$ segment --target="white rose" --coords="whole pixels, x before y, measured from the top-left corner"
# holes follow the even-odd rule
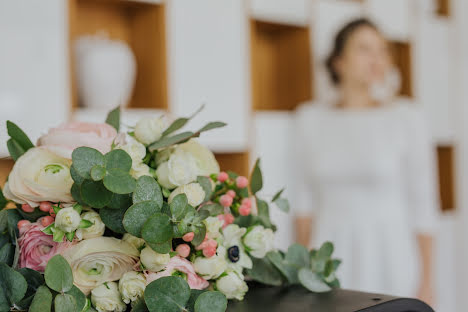
[[[133,178],[137,179],[142,176],[149,176],[153,177],[149,166],[142,162],[141,163],[134,165],[130,171],[130,175],[131,174]]]
[[[128,304],[132,301],[135,301],[143,295],[146,285],[146,278],[141,273],[133,271],[125,273],[122,277],[119,282],[119,290],[122,296],[123,301]]]
[[[174,152],[170,157],[168,161],[164,162],[157,168],[156,173],[158,178],[158,182],[164,187],[171,189],[187,184],[191,182],[195,181],[199,173],[195,158],[188,153],[180,152]]]
[[[56,216],[55,221],[55,226],[61,230],[68,233],[68,232],[72,232],[76,230],[80,224],[81,218],[79,213],[72,207],[67,207],[69,208],[64,208],[60,209]]]
[[[165,117],[161,116],[162,117],[145,117],[138,121],[135,127],[134,131],[136,139],[142,143],[148,145],[160,139],[165,129],[168,125]]]
[[[126,310],[127,306],[122,300],[118,288],[117,283],[113,282],[107,282],[95,288],[91,292],[91,302],[98,312],[122,312]]]
[[[145,244],[145,243],[144,239],[140,238],[139,238],[128,233],[125,233],[123,236],[122,240],[130,244],[136,248],[138,250],[142,249],[142,248]]]
[[[175,189],[170,195],[167,202],[171,203],[175,196],[179,195],[180,194],[184,194],[187,196],[188,202],[191,206],[196,207],[198,207],[203,201],[205,197],[205,193],[203,189],[199,183],[192,183],[184,185],[183,185]]]
[[[96,237],[99,237],[103,235],[105,231],[105,225],[102,221],[99,214],[92,210],[88,211],[81,214],[81,218],[85,220],[87,220],[93,223],[90,227],[82,229],[78,229],[77,232],[77,236],[81,238],[82,239],[88,239]]]
[[[26,203],[36,208],[42,201],[69,203],[74,201],[70,192],[73,181],[70,175],[71,160],[60,157],[44,148],[41,147],[37,148],[31,148],[16,161],[9,176],[8,182],[4,188],[4,193],[5,197],[17,203],[22,204]]]
[[[256,258],[263,258],[269,251],[273,250],[274,246],[273,247],[274,239],[274,232],[270,229],[265,229],[262,225],[258,225],[254,227],[244,236],[243,241],[250,255]]]
[[[191,154],[195,159],[198,171],[198,175],[204,176],[208,176],[214,173],[219,173],[220,170],[219,165],[213,153],[209,149],[202,145],[195,139],[191,139],[191,140],[176,147],[176,152],[182,152]]]
[[[248,287],[244,280],[242,275],[235,271],[230,271],[216,281],[216,288],[225,295],[227,299],[232,299],[243,300],[245,294],[248,290]]]
[[[218,254],[209,258],[203,257],[197,257],[194,262],[194,267],[196,272],[206,280],[214,279],[218,277],[226,270],[228,265],[225,258],[225,251],[222,246],[218,246],[217,251]]]
[[[160,271],[166,267],[170,260],[170,255],[168,254],[161,254],[156,252],[148,246],[141,251],[140,258],[141,263],[143,264],[146,269],[153,272],[157,272]]]
[[[132,164],[137,164],[142,162],[142,160],[146,155],[146,147],[141,143],[129,136],[126,140],[125,144],[121,145],[119,145],[115,148],[124,150],[132,159]]]
[[[214,239],[220,236],[221,234],[219,230],[223,225],[225,220],[221,220],[216,217],[212,217],[210,216],[203,221],[206,227],[206,231],[209,238]]]

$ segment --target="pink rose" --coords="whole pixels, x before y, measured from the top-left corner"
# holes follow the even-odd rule
[[[50,129],[48,133],[40,137],[37,143],[38,146],[43,146],[62,157],[70,159],[74,149],[84,146],[93,148],[98,150],[104,154],[110,151],[112,143],[117,134],[116,130],[111,126],[107,124],[103,124],[82,122],[70,122],[59,126],[59,127]]]
[[[20,250],[19,267],[21,268],[26,267],[40,272],[44,271],[48,261],[55,255],[61,253],[73,244],[67,241],[60,243],[54,242],[52,235],[48,235],[42,232],[43,226],[37,222],[25,225],[20,228],[20,237],[18,240]]]
[[[191,289],[196,289],[201,290],[207,288],[209,285],[208,281],[197,275],[194,268],[192,263],[185,259],[178,256],[173,256],[167,265],[165,270],[160,272],[156,273],[149,272],[145,273],[147,284],[162,277],[168,276],[172,275],[174,271],[179,271],[185,273],[187,276],[187,282]]]

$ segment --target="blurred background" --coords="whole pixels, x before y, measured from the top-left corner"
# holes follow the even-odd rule
[[[295,109],[300,103],[325,99],[330,95],[330,87],[324,68],[324,59],[330,50],[335,33],[347,22],[358,17],[367,17],[374,21],[390,41],[392,54],[400,74],[401,88],[399,96],[411,99],[426,115],[429,122],[433,147],[438,156],[438,173],[441,203],[441,226],[436,238],[435,273],[438,311],[465,311],[468,304],[468,243],[468,173],[468,111],[465,104],[468,100],[468,2],[464,0],[144,0],[1,0],[0,8],[0,125],[9,119],[20,125],[34,141],[50,127],[69,120],[103,121],[107,112],[119,104],[125,108],[123,124],[132,124],[142,116],[167,112],[179,116],[188,116],[204,103],[206,108],[191,124],[195,128],[208,120],[221,120],[230,124],[226,128],[208,133],[200,139],[215,152],[222,169],[231,169],[246,174],[257,157],[261,156],[265,180],[264,196],[271,196],[284,186],[289,197],[294,197],[295,176],[292,172],[292,131]],[[273,217],[279,228],[277,246],[282,249],[294,240],[292,217],[272,208]],[[0,181],[2,186],[13,163],[7,157],[6,130],[2,125],[0,132]]]

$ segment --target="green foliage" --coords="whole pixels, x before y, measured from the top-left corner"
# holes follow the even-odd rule
[[[203,201],[204,202],[206,202],[210,200],[212,195],[212,185],[211,180],[207,177],[202,176],[198,176],[197,179],[197,181],[205,192],[205,197]]]
[[[186,123],[193,118],[200,112],[203,110],[205,105],[202,105],[199,109],[190,116],[176,119],[163,133],[162,135],[163,137],[168,135],[180,129],[185,126]]]
[[[137,203],[150,200],[154,201],[161,209],[163,201],[163,197],[160,185],[156,181],[155,179],[149,176],[142,176],[137,180],[135,189],[133,195],[133,203]]]
[[[76,311],[77,309],[77,304],[75,299],[72,295],[68,294],[59,294],[55,297],[54,304],[54,311],[57,312],[67,312]]]
[[[199,295],[195,302],[194,309],[195,312],[225,312],[227,308],[227,300],[224,294],[218,291],[206,291]]]
[[[101,181],[97,182],[90,180],[85,180],[81,186],[81,198],[85,203],[94,208],[102,208],[109,204],[112,198],[112,193],[104,185]]]
[[[13,139],[10,138],[7,142],[7,147],[10,155],[13,160],[16,161],[27,151],[25,150],[24,150],[18,142]]]
[[[261,259],[252,257],[253,267],[247,270],[247,275],[256,281],[268,285],[275,286],[279,286],[283,284],[283,279],[281,275],[268,258],[263,258]]]
[[[327,292],[331,290],[331,287],[328,285],[322,280],[318,274],[307,268],[301,268],[298,273],[298,277],[301,284],[310,291],[319,293],[322,292]]]
[[[14,123],[10,121],[7,121],[7,132],[10,137],[7,143],[8,150],[11,156],[15,161],[28,150],[34,146],[33,144],[26,134]]]
[[[99,212],[101,219],[106,226],[108,228],[114,232],[118,233],[123,234],[126,232],[122,222],[125,214],[127,210],[128,209],[124,207],[122,208],[117,209],[107,208],[103,208],[99,210]]]
[[[85,307],[87,303],[87,299],[85,295],[82,293],[80,289],[73,285],[73,287],[66,293],[70,295],[74,298],[76,305],[76,307],[75,312],[81,312]]]
[[[105,122],[115,128],[117,132],[119,131],[120,127],[120,106],[117,107],[108,113],[107,117]]]
[[[11,268],[5,263],[0,263],[0,311],[9,311],[12,306],[17,303],[25,296],[27,289],[27,283],[24,277],[18,272]]]
[[[71,268],[67,261],[60,255],[56,255],[48,261],[45,271],[45,281],[48,287],[58,292],[67,292],[72,288],[73,284],[73,277]]]
[[[160,213],[155,213],[147,220],[142,228],[141,233],[143,239],[147,242],[157,244],[161,244],[166,242],[172,239],[172,234],[173,232],[171,222],[168,216],[164,214]]]
[[[4,195],[1,188],[0,189],[0,210],[4,208],[7,204],[8,202],[4,196]]]
[[[107,175],[103,178],[104,185],[108,190],[114,193],[121,194],[128,194],[133,192],[135,188],[136,184],[135,180],[129,173],[122,170],[118,168],[107,169]]]
[[[91,170],[90,175],[92,180],[95,181],[101,181],[104,177],[106,174],[106,168],[103,168],[105,167],[99,165],[95,165]]]
[[[199,210],[199,212],[206,211],[208,212],[209,216],[216,216],[224,213],[224,209],[221,205],[217,203],[212,203],[214,204],[209,204],[202,206]]]
[[[170,209],[172,216],[174,220],[178,221],[182,220],[185,215],[188,212],[186,211],[188,204],[188,200],[185,194],[180,194],[176,196],[175,196],[172,201],[170,205]]]
[[[125,213],[123,220],[123,225],[126,231],[134,236],[141,237],[141,231],[146,221],[155,213],[160,212],[160,208],[155,201],[143,201],[132,205]]]
[[[29,308],[29,312],[49,312],[51,311],[52,299],[52,294],[48,288],[47,286],[40,286],[37,290],[36,294],[35,294],[31,304]]]
[[[168,240],[168,241],[161,243],[156,243],[146,242],[150,247],[151,248],[158,253],[163,254],[169,253],[171,251],[172,247],[172,240]]]
[[[120,149],[116,149],[111,151],[105,155],[105,166],[107,170],[115,169],[119,169],[125,172],[127,172],[131,169],[132,165],[132,160],[131,158],[124,150]]]
[[[251,174],[250,179],[250,190],[252,194],[255,194],[262,189],[263,185],[263,180],[262,173],[260,167],[260,159],[257,159],[254,167]]]
[[[28,286],[26,293],[24,297],[21,301],[16,304],[19,308],[23,309],[27,309],[31,303],[37,291],[44,283],[44,279],[42,275],[38,272],[34,270],[27,268],[22,268],[17,271],[25,278]]]
[[[72,152],[72,159],[74,170],[77,174],[83,178],[87,179],[91,179],[90,173],[92,168],[95,166],[100,166],[105,167],[105,158],[100,152],[95,149],[87,147],[79,147]]]

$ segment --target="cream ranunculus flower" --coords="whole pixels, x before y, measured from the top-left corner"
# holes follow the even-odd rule
[[[122,301],[117,284],[118,283],[112,282],[107,282],[95,288],[91,291],[91,302],[98,312],[121,312],[125,311],[127,307],[125,303]]]
[[[135,127],[134,131],[136,139],[142,143],[148,145],[160,139],[165,129],[167,128],[168,124],[166,117],[161,116],[159,117],[145,117],[138,121]]]
[[[73,271],[74,283],[81,291],[87,295],[92,289],[105,282],[115,281],[120,279],[127,271],[133,271],[133,267],[137,263],[139,252],[133,245],[118,239],[109,237],[97,237],[90,239],[86,239],[66,250],[63,254],[69,263]]]
[[[198,175],[204,176],[208,176],[214,173],[219,173],[220,170],[219,165],[213,153],[208,148],[200,144],[196,139],[192,139],[176,147],[176,151],[180,151],[191,154],[195,158],[198,170]]]
[[[216,282],[216,288],[225,295],[227,299],[232,299],[243,300],[245,294],[248,290],[248,287],[244,280],[243,275],[235,271],[228,271],[225,275],[219,278]]]
[[[119,290],[122,296],[123,301],[128,304],[132,301],[136,301],[138,298],[142,297],[146,286],[146,279],[143,274],[135,271],[126,272],[122,277],[119,282]]]
[[[211,217],[211,216],[203,220],[203,221],[206,227],[206,230],[208,238],[215,239],[219,237],[221,235],[220,230],[224,223],[224,220],[221,220],[216,217]]]
[[[101,219],[99,214],[92,210],[91,211],[87,211],[81,214],[81,218],[85,220],[87,220],[93,223],[90,227],[82,229],[78,229],[77,232],[77,236],[82,238],[80,239],[88,239],[102,236],[104,234],[105,230],[105,225]]]
[[[58,156],[45,148],[42,147],[38,148],[31,148],[17,160],[9,176],[9,179],[5,186],[4,191],[5,197],[17,203],[22,204],[26,203],[36,208],[42,201],[69,203],[74,201],[70,192],[73,181],[70,175],[71,160]]]
[[[55,226],[61,230],[68,233],[68,232],[72,232],[76,230],[80,224],[81,220],[80,214],[72,207],[67,207],[69,208],[64,208],[60,209],[56,216],[55,221]]]
[[[217,255],[213,256],[209,258],[203,257],[197,257],[194,262],[194,267],[196,272],[206,280],[215,279],[221,275],[228,267],[228,264],[225,257],[226,251],[223,246],[218,246],[217,251]]]
[[[190,184],[183,185],[175,189],[170,195],[167,202],[171,203],[175,196],[176,196],[180,194],[184,194],[187,196],[188,202],[190,205],[196,208],[197,207],[202,203],[205,197],[205,193],[203,189],[199,183],[188,183]]]
[[[145,243],[144,239],[140,238],[139,238],[128,233],[125,233],[123,236],[122,240],[134,246],[137,250],[141,250],[145,245]]]
[[[256,258],[263,258],[270,251],[274,249],[274,232],[270,229],[265,229],[262,225],[258,225],[251,228],[243,238],[244,245],[245,245],[250,255]]]
[[[156,252],[148,246],[141,251],[140,258],[140,260],[144,267],[148,270],[153,272],[157,272],[165,268],[168,263],[169,263],[170,259],[170,255],[168,254],[161,254]]]

